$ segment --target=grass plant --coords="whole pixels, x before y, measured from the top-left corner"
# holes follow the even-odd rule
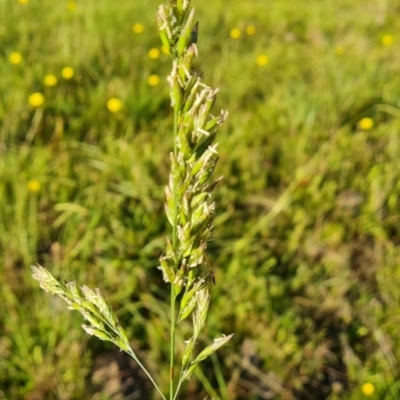
[[[368,0],[306,1],[266,0],[195,2],[201,36],[195,70],[202,70],[211,87],[219,87],[218,104],[230,112],[220,135],[215,176],[225,177],[213,194],[217,206],[212,234],[218,239],[208,242],[207,253],[217,284],[209,286],[212,298],[204,332],[199,336],[197,354],[222,332],[235,332],[232,342],[198,365],[191,380],[181,386],[181,398],[203,400],[207,395],[224,400],[294,399],[353,400],[390,400],[400,398],[400,336],[398,327],[400,314],[399,119],[400,10],[397,3]],[[69,310],[58,296],[44,296],[28,266],[38,262],[62,282],[83,282],[90,288],[99,287],[129,339],[129,344],[165,394],[170,394],[170,351],[169,344],[170,284],[164,283],[159,258],[165,254],[165,238],[171,235],[171,225],[165,217],[165,190],[174,149],[171,101],[165,77],[171,73],[171,58],[161,46],[154,15],[160,0],[78,0],[74,2],[46,0],[2,0],[0,4],[0,400],[96,400],[126,397],[144,398],[155,389],[131,357],[108,341],[101,341],[79,328],[83,316]],[[178,384],[180,361],[193,330],[191,316],[178,324],[176,331],[175,388]],[[45,86],[44,77],[53,74],[57,80],[56,86]],[[208,266],[199,275],[210,280]]]
[[[205,250],[210,239],[215,211],[215,204],[211,197],[213,190],[220,180],[210,181],[217,161],[217,144],[213,144],[219,128],[228,115],[223,110],[219,116],[214,116],[210,113],[216,99],[217,91],[204,84],[192,65],[197,53],[198,24],[194,20],[195,10],[190,8],[190,0],[175,0],[160,6],[157,16],[160,34],[163,45],[172,56],[173,62],[172,71],[168,78],[172,108],[174,112],[174,123],[173,134],[174,148],[171,154],[171,171],[167,188],[165,209],[168,221],[172,227],[172,236],[167,243],[167,249],[159,261],[164,281],[170,284],[170,346],[169,399],[174,400],[178,399],[183,382],[189,379],[199,364],[231,339],[233,334],[214,339],[214,343],[206,347],[196,356],[195,347],[205,326],[211,297],[207,286],[214,280],[213,271],[204,271],[207,260]],[[141,362],[131,347],[126,332],[119,323],[115,314],[98,289],[93,290],[86,286],[77,286],[75,281],[63,284],[46,269],[39,265],[32,267],[34,277],[45,291],[59,296],[67,302],[69,309],[79,311],[88,323],[81,326],[87,333],[105,341],[109,341],[131,356],[145,373],[163,399],[167,398],[156,383],[151,374]],[[185,342],[178,381],[175,376],[176,352],[176,330],[180,323],[192,315],[193,319],[192,335]],[[107,106],[111,112],[118,112],[123,104],[115,98],[108,100]],[[48,75],[44,78],[48,86],[56,86],[56,77]]]

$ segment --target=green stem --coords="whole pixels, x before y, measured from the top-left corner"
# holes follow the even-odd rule
[[[176,390],[175,396],[174,396],[173,400],[177,400],[179,394],[180,388],[183,382],[182,379],[182,374],[183,376],[182,372],[181,372],[178,384]]]
[[[29,198],[30,203],[29,208],[30,206],[29,215],[29,231],[30,235],[29,242],[29,249],[32,257],[37,257],[37,251],[38,225],[37,221],[38,217],[38,200],[37,193],[33,192],[34,193],[30,193],[30,200]]]
[[[124,350],[136,361],[136,362],[139,366],[145,373],[161,396],[163,400],[166,400],[165,396],[163,394],[159,388],[156,383],[153,379],[151,375],[139,360],[136,355],[130,348],[130,347],[129,343],[125,344],[128,346],[129,350],[129,351]]]
[[[174,198],[174,220],[172,236],[174,251],[176,250],[177,240],[177,236],[178,214],[178,201],[181,200],[177,198],[176,183],[175,181],[174,183],[174,193],[172,194]],[[178,132],[178,121],[179,117],[177,111],[175,111],[174,114],[174,130],[173,134],[174,144],[174,152],[175,161],[177,158],[178,149],[177,146],[176,139]],[[178,260],[176,258],[175,263],[177,264]],[[178,268],[178,265],[175,266]],[[172,178],[175,179],[175,177]]]
[[[170,399],[172,400],[174,395],[174,366],[175,344],[175,327],[176,329],[175,322],[175,293],[173,284],[171,284],[171,321],[170,332],[171,336],[170,347]]]
[[[174,373],[175,351],[175,344],[176,318],[175,314],[176,298],[173,282],[171,285],[171,306],[170,304],[171,311],[170,334],[171,335],[170,346],[170,400],[173,400],[174,396]],[[173,227],[172,240],[174,251],[176,250],[177,242],[178,209],[178,202],[176,186],[174,181],[174,222]],[[177,147],[176,140],[178,129],[178,111],[175,110],[174,115],[174,132],[173,136],[174,144],[174,154],[175,160],[177,155]],[[178,261],[176,258],[175,262],[176,266],[176,271],[178,271]]]

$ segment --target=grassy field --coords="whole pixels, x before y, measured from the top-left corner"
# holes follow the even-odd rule
[[[216,107],[229,110],[229,121],[218,138],[220,158],[216,173],[225,177],[216,191],[217,215],[209,256],[216,278],[206,337],[235,332],[234,338],[188,382],[184,398],[202,400],[207,394],[217,399],[382,400],[400,398],[400,29],[400,6],[384,0],[305,0],[193,1],[200,24],[198,67],[203,71],[206,82],[221,89]],[[88,336],[81,328],[82,316],[67,310],[59,300],[43,293],[32,279],[29,266],[39,262],[62,279],[99,287],[111,302],[145,364],[168,391],[168,289],[157,267],[169,229],[164,213],[164,188],[168,179],[172,116],[166,81],[172,59],[161,50],[155,19],[159,0],[85,0],[69,1],[35,0],[0,0],[0,399],[106,400],[158,398],[134,364],[111,346]]]

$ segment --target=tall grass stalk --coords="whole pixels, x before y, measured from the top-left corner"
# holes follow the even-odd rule
[[[174,114],[174,126],[173,131],[174,147],[170,156],[171,170],[167,187],[165,209],[167,218],[172,227],[172,235],[167,240],[166,250],[160,259],[159,268],[162,272],[164,281],[170,285],[170,352],[169,395],[170,400],[178,399],[183,382],[190,378],[199,363],[213,354],[232,337],[223,335],[196,355],[195,348],[197,341],[205,326],[210,300],[208,287],[213,278],[213,273],[208,267],[205,253],[212,230],[215,211],[215,204],[210,196],[221,178],[212,181],[212,175],[218,158],[217,145],[214,141],[220,126],[226,119],[228,112],[222,111],[217,117],[210,113],[216,99],[217,89],[213,89],[206,85],[194,70],[193,61],[198,55],[197,41],[198,25],[194,19],[195,11],[190,6],[190,0],[170,0],[168,3],[160,6],[157,15],[159,30],[163,46],[172,54],[172,70],[167,80],[169,85],[171,102]],[[81,326],[86,332],[103,340],[111,341],[134,359],[147,375],[163,399],[167,398],[162,392],[149,372],[137,357],[130,345],[125,331],[119,323],[113,311],[98,289],[91,289],[84,285],[79,287],[74,281],[63,285],[47,270],[40,266],[33,266],[33,277],[38,280],[42,289],[58,295],[66,301],[69,309],[79,311],[88,323]],[[176,330],[181,322],[192,315],[192,335],[186,342],[180,365],[179,377],[175,375],[176,359]]]

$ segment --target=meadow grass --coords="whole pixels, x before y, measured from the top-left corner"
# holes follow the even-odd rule
[[[170,400],[178,399],[183,385],[193,374],[201,362],[207,359],[232,338],[233,334],[217,338],[196,355],[197,343],[205,327],[211,298],[208,286],[215,279],[206,255],[206,249],[211,236],[215,214],[215,203],[212,199],[212,192],[222,178],[211,180],[218,158],[217,143],[213,143],[220,127],[225,121],[228,114],[225,110],[215,117],[210,112],[216,100],[217,89],[213,89],[205,84],[193,66],[194,60],[198,55],[198,24],[195,20],[195,9],[190,7],[190,1],[184,0],[160,5],[157,14],[158,28],[164,52],[171,55],[172,71],[167,78],[174,117],[173,138],[173,150],[170,154],[170,167],[169,182],[166,188],[165,213],[172,230],[158,268],[162,273],[164,282],[170,285],[169,340],[170,353],[169,394]],[[59,297],[67,303],[68,309],[79,311],[87,323],[81,326],[88,334],[112,343],[131,357],[147,376],[162,399],[166,398],[151,374],[143,364],[131,346],[125,330],[120,324],[114,311],[98,289],[92,289],[85,285],[78,286],[75,280],[65,283],[56,278],[50,271],[40,265],[32,266],[32,274],[43,290]],[[192,332],[184,342],[184,350],[181,355],[180,372],[176,375],[177,353],[177,331],[189,316],[192,316]],[[107,107],[111,113],[119,112],[124,104],[116,97],[107,100]],[[44,96],[37,91],[28,100],[32,106],[41,107]],[[54,74],[47,74],[44,79],[45,86],[55,86],[58,80]],[[40,182],[30,181],[27,188],[32,192],[38,192],[41,186]],[[159,49],[153,48],[147,53],[151,59],[157,59],[161,53]],[[61,75],[66,79],[73,77],[72,67],[65,67]],[[148,80],[149,86],[154,86],[159,79],[153,73]],[[135,24],[133,28],[134,33],[141,33],[143,26]],[[10,63],[15,64],[21,62],[20,58],[10,57]],[[206,264],[211,269],[205,274],[202,270]]]
[[[209,243],[209,256],[216,277],[206,335],[200,337],[201,344],[223,332],[236,332],[231,344],[197,370],[198,379],[190,379],[184,397],[201,400],[207,395],[224,399],[390,399],[399,397],[399,239],[399,81],[400,11],[396,4],[342,0],[335,2],[241,1],[215,1],[212,6],[196,2],[201,34],[199,68],[212,87],[220,87],[218,107],[231,111],[227,126],[219,138],[219,162],[215,173],[225,178],[215,195],[217,207],[213,242]],[[149,50],[160,46],[154,17],[159,1],[77,1],[73,12],[67,8],[68,2],[6,0],[0,3],[0,120],[0,237],[1,249],[0,288],[0,399],[52,399],[111,398],[105,387],[97,387],[93,380],[98,356],[113,350],[90,339],[80,328],[81,320],[53,298],[50,302],[30,279],[29,265],[38,261],[64,280],[83,282],[91,287],[101,287],[138,352],[158,382],[169,382],[166,315],[169,292],[157,269],[169,229],[163,215],[164,187],[168,177],[172,125],[166,80],[171,60],[162,51],[157,59],[149,58]],[[36,92],[44,94],[44,104],[36,109],[28,103],[29,96]],[[113,98],[121,100],[121,110],[111,113],[106,103]],[[50,73],[58,79],[56,86],[45,86],[43,80]],[[71,66],[75,73],[69,80],[62,77],[61,70]],[[20,63],[11,63],[10,55],[15,52],[21,55]],[[161,78],[156,86],[148,85],[152,74]],[[143,33],[133,33],[134,24],[143,24]],[[254,34],[245,33],[248,26],[255,26]],[[235,28],[240,30],[240,37],[231,37]]]

